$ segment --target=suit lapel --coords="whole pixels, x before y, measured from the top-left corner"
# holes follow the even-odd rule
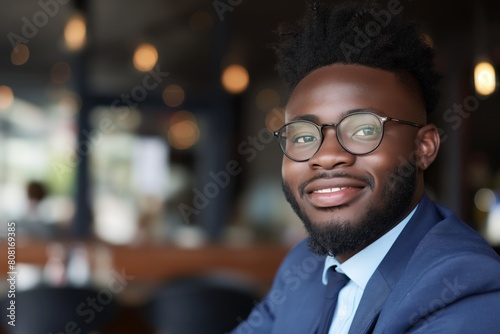
[[[354,333],[358,334],[363,333],[368,333],[374,321],[375,321],[392,289],[387,284],[385,280],[378,270],[375,271],[365,289],[351,326],[349,333]]]
[[[379,314],[383,307],[385,302],[404,272],[409,261],[420,241],[439,219],[438,214],[435,207],[429,199],[424,195],[416,212],[400,235],[368,282],[349,331],[350,334],[363,334],[372,332]]]

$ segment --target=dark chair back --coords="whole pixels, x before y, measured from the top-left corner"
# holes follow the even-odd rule
[[[8,324],[9,318],[1,324],[8,333],[17,334],[42,334],[71,333],[76,332],[84,334],[99,330],[110,320],[117,310],[117,303],[108,289],[97,290],[82,288],[60,287],[60,288],[41,286],[28,290],[16,292],[15,301],[15,327]],[[10,305],[10,299],[4,299],[1,303],[3,311]]]
[[[179,334],[224,334],[236,327],[250,312],[254,304],[258,301],[258,297],[254,290],[229,280],[213,277],[190,277],[168,282],[154,295],[144,309],[147,317],[156,330],[166,333]]]

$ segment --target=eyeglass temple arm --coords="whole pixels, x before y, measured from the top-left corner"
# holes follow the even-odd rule
[[[423,126],[423,125],[411,122],[388,117],[387,120],[395,122],[412,126],[419,128],[422,128]]]

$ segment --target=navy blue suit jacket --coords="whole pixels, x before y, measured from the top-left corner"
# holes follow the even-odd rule
[[[402,333],[467,333],[500,334],[500,258],[478,234],[464,223],[451,211],[434,203],[424,196],[417,210],[367,284],[349,332],[350,334],[373,333],[397,334]],[[325,288],[321,280],[325,258],[314,254],[308,250],[305,240],[292,249],[279,268],[272,287],[264,299],[256,305],[247,319],[230,333],[234,334],[313,334],[317,332]]]

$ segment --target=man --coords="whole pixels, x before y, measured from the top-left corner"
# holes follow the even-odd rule
[[[403,10],[399,2],[391,0],[385,8],[372,5],[361,7],[349,4],[333,8],[329,5],[311,4],[304,18],[294,29],[281,29],[282,42],[276,47],[280,62],[278,67],[293,89],[285,110],[285,125],[275,133],[284,153],[282,168],[283,188],[287,199],[306,227],[309,237],[294,248],[284,260],[267,295],[232,333],[319,334],[332,333],[500,333],[500,259],[484,240],[449,210],[432,202],[424,193],[424,172],[435,159],[439,146],[439,135],[435,125],[427,123],[427,113],[434,110],[438,99],[436,88],[440,76],[432,70],[433,50],[426,44],[412,24],[400,22],[397,15]]]

